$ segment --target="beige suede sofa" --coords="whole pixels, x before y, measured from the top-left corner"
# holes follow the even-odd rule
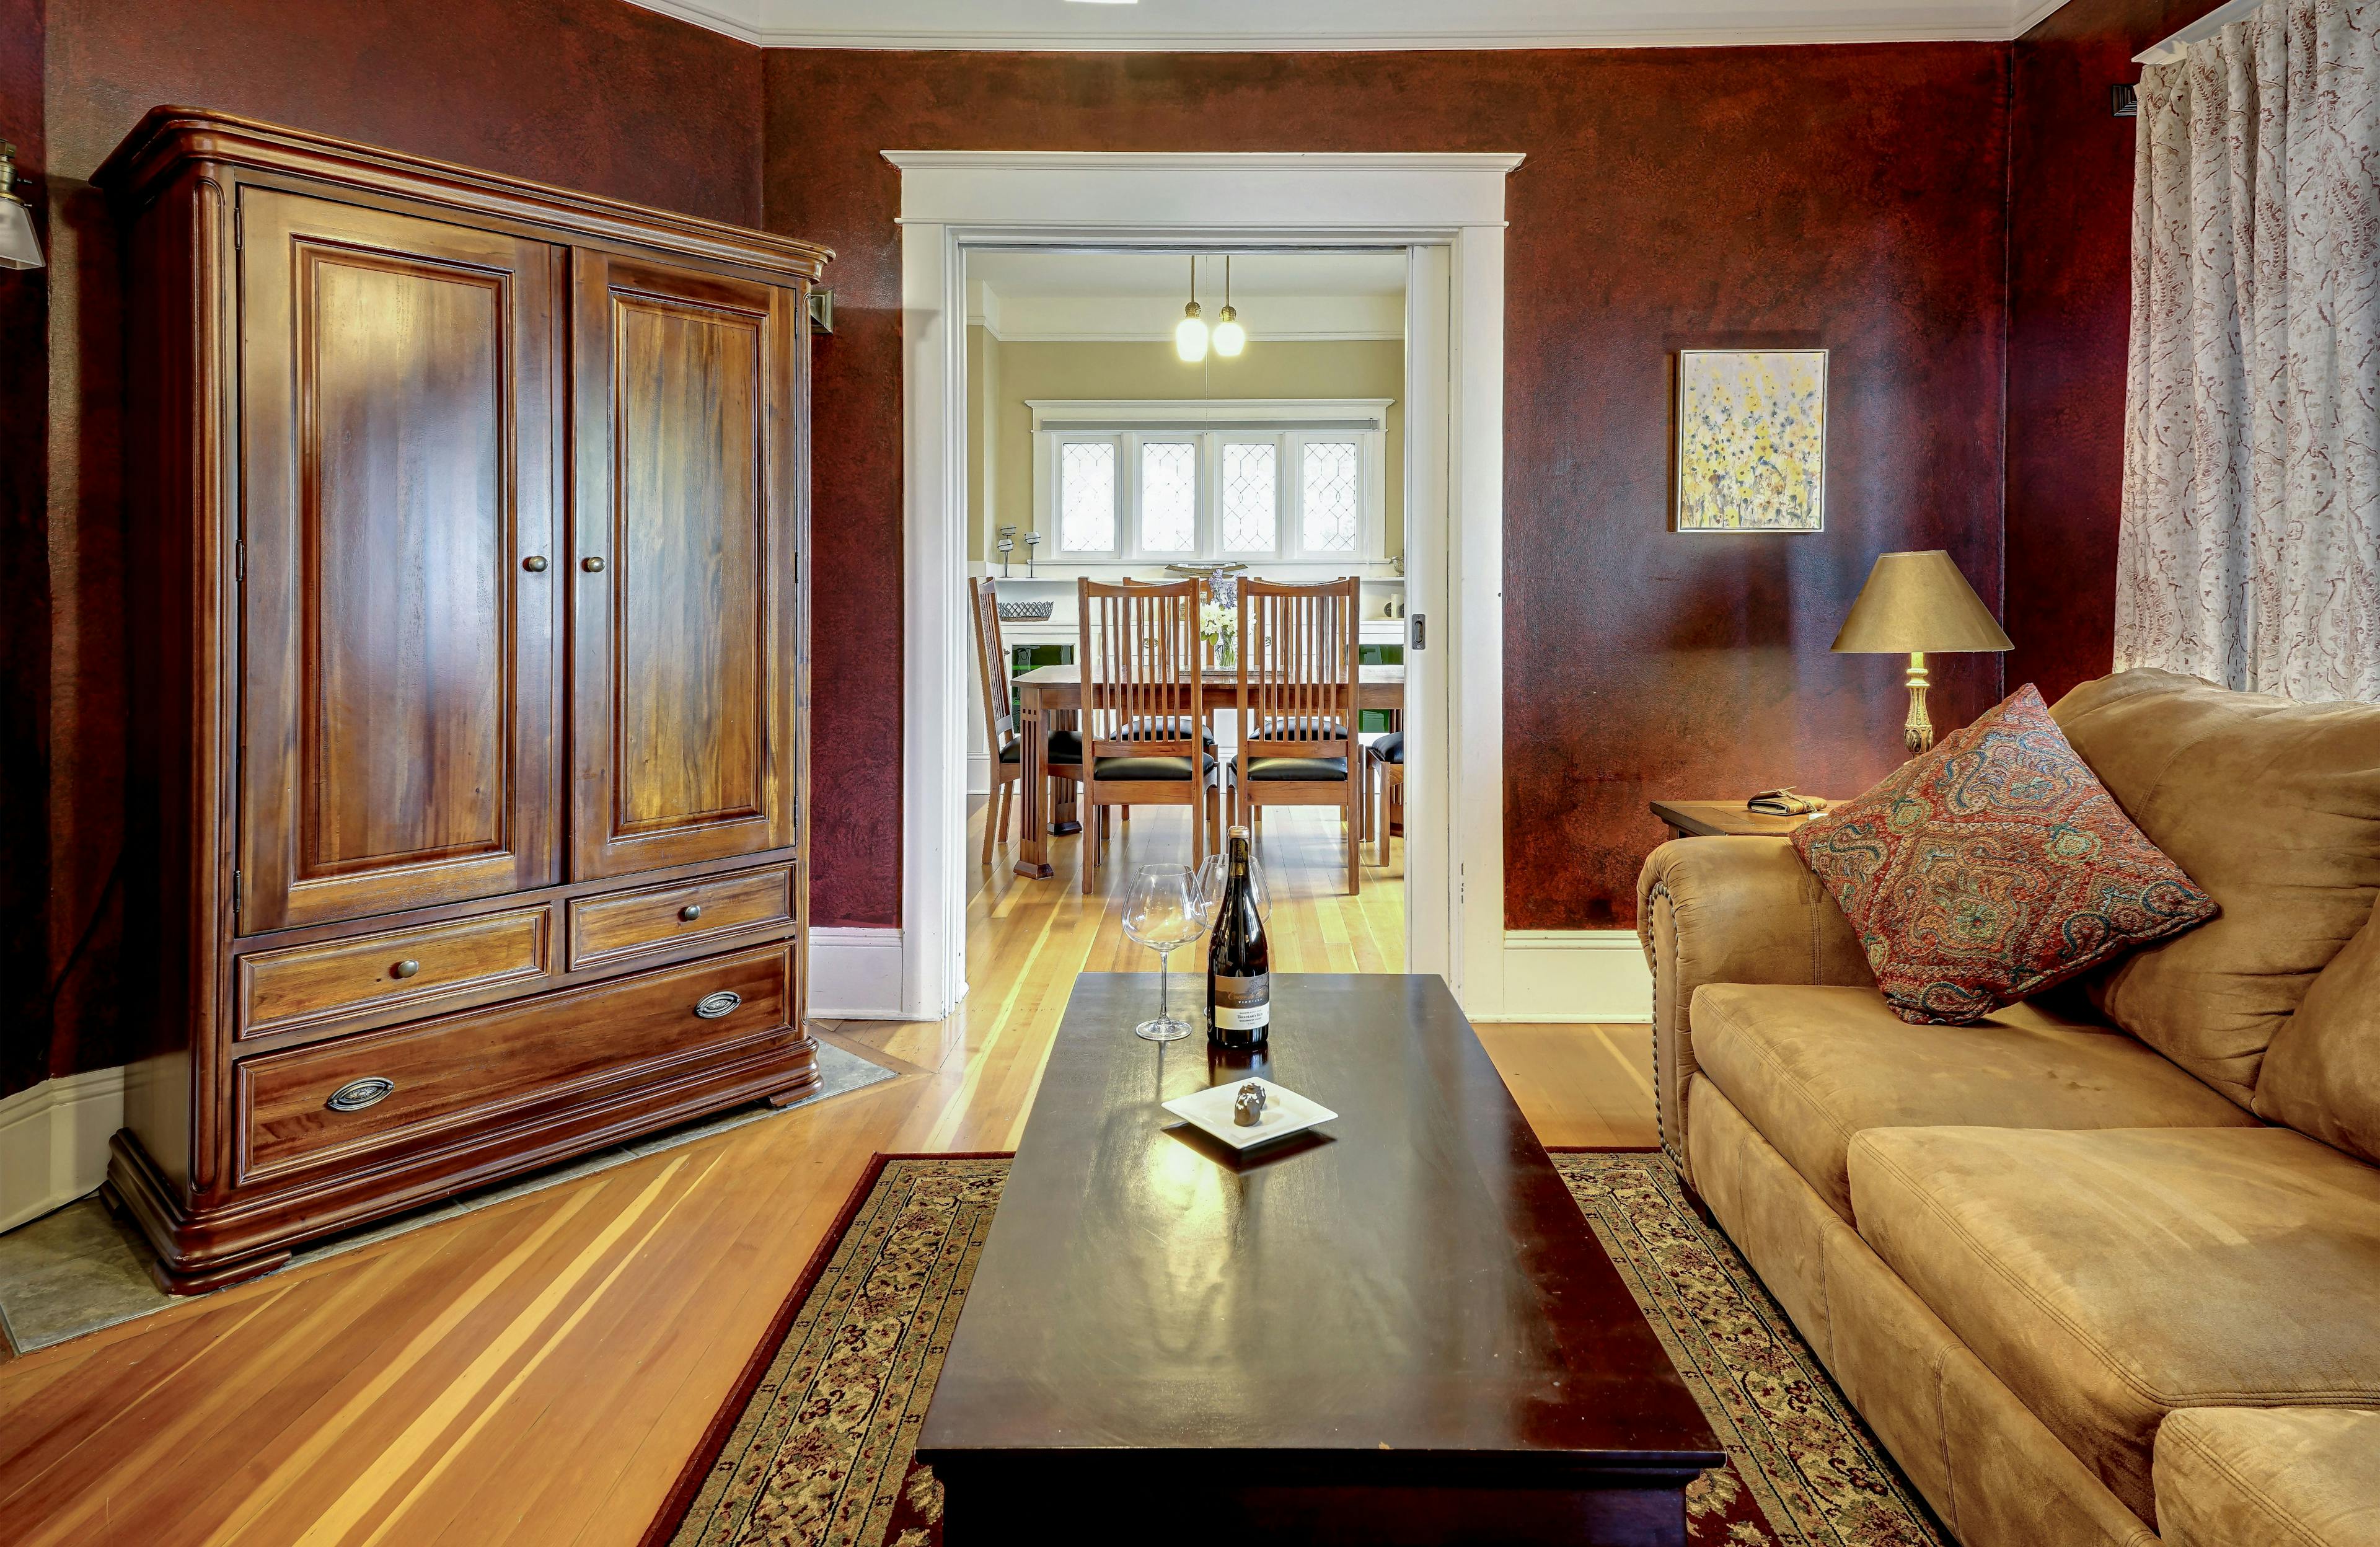
[[[2082,982],[1969,1027],[1904,1025],[1883,1005],[1850,924],[1781,838],[1691,838],[1665,844],[1644,867],[1639,920],[1656,978],[1657,1082],[1663,1148],[1945,1524],[1969,1547],[2165,1542],[2180,1547],[2380,1544],[2380,707],[2298,704],[2136,670],[2080,687],[2052,710],[2070,741],[2133,820],[2222,905],[2214,922],[2123,958]]]

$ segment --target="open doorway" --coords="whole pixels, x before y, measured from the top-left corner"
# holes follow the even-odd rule
[[[968,837],[986,894],[969,910],[977,952],[1003,960],[1005,935],[1040,931],[1049,908],[1064,910],[1087,964],[1146,966],[1111,938],[1123,885],[1139,864],[1195,860],[1212,839],[1193,807],[1124,804],[1097,815],[1076,810],[1078,738],[1072,711],[1050,712],[1039,771],[1028,785],[1018,729],[1053,679],[1077,676],[1077,584],[1196,583],[1210,683],[1228,678],[1242,652],[1238,591],[1245,580],[1292,587],[1343,587],[1347,645],[1327,652],[1355,690],[1353,737],[1309,759],[1240,759],[1245,730],[1234,703],[1207,716],[1226,820],[1252,820],[1273,886],[1287,970],[1404,970],[1404,886],[1408,308],[1411,253],[1405,249],[1196,249],[1152,247],[974,249],[965,251],[967,554],[977,690],[969,696]],[[1105,835],[1090,872],[1084,823]],[[1079,904],[1055,895],[1079,883]]]
[[[1420,749],[1404,761],[1404,835],[1391,854],[1403,883],[1404,969],[1443,974],[1467,1009],[1493,1015],[1502,986],[1501,554],[1500,551],[1503,183],[1517,156],[886,152],[902,174],[906,519],[901,1016],[936,1019],[971,994],[966,959],[970,871],[980,873],[980,830],[968,823],[966,763],[988,745],[970,730],[970,700],[980,702],[967,595],[970,553],[967,278],[976,255],[1026,251],[1176,256],[1186,298],[1189,253],[1234,256],[1248,254],[1400,255],[1404,267],[1404,612],[1403,654],[1403,728]],[[1056,972],[1032,992],[1063,995],[1072,975]],[[1072,935],[1056,918],[1029,948]],[[1220,307],[1201,272],[1201,299],[1210,323]]]

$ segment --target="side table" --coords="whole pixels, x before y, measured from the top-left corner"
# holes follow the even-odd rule
[[[1788,836],[1812,819],[1808,816],[1778,816],[1748,811],[1742,801],[1679,800],[1658,800],[1649,803],[1652,813],[1670,827],[1673,837],[1739,835]]]

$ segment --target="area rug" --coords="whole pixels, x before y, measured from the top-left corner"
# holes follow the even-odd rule
[[[149,1273],[150,1249],[137,1230],[118,1219],[92,1194],[0,1236],[0,1334],[18,1357],[185,1302],[158,1289]],[[771,1118],[898,1077],[895,1070],[822,1041],[819,1052],[821,1085],[814,1093],[783,1108],[755,1102],[299,1247],[283,1270],[320,1260],[740,1127]]]
[[[856,1196],[845,1224],[788,1309],[644,1541],[655,1547],[940,1547],[941,1486],[914,1458],[915,1441],[998,1201],[1009,1162],[994,1157],[886,1157]],[[1699,1547],[1952,1547],[1735,1249],[1688,1208],[1667,1164],[1652,1153],[1558,1153],[1554,1159],[1591,1229],[1621,1271],[1723,1444],[1730,1461],[1688,1489],[1690,1540]]]

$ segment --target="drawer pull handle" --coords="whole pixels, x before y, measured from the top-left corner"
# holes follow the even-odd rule
[[[360,1111],[376,1104],[390,1095],[395,1088],[393,1081],[381,1077],[369,1077],[354,1080],[341,1087],[329,1097],[326,1105],[332,1111],[345,1113]]]
[[[702,909],[699,904],[689,903],[680,909],[678,916],[681,920],[690,922],[698,920],[701,917]]]
[[[418,959],[407,958],[395,962],[392,968],[392,975],[398,979],[408,979],[419,972],[420,965]]]
[[[523,560],[523,568],[531,573],[543,573],[549,568],[549,561],[544,555],[531,555]]]
[[[740,1006],[741,999],[739,994],[732,991],[722,991],[704,996],[695,1006],[695,1013],[698,1017],[708,1019],[723,1017]]]
[[[601,556],[589,556],[582,559],[581,566],[584,571],[589,573],[602,573],[606,567],[606,560]]]

